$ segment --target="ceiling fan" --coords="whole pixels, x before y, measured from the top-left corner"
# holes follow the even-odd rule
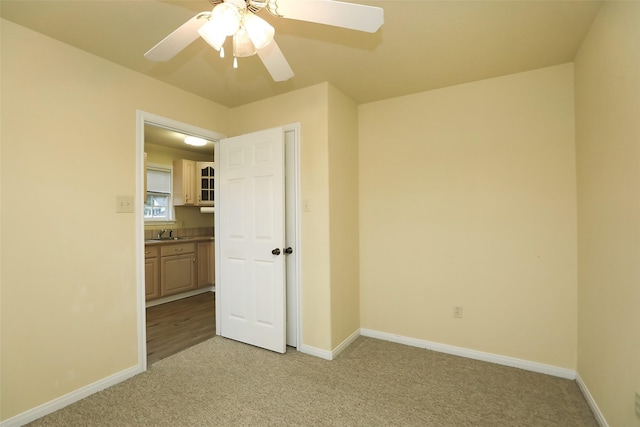
[[[377,31],[384,22],[383,8],[330,0],[209,0],[214,6],[212,10],[199,13],[175,30],[144,54],[145,58],[155,61],[168,61],[200,36],[224,56],[224,42],[229,35],[233,40],[234,68],[237,68],[237,58],[257,54],[275,81],[286,81],[295,75],[274,39],[275,30],[269,23],[257,16],[258,12],[265,10],[274,16],[323,24],[372,33]]]

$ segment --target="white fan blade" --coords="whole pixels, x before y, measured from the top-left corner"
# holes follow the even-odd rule
[[[207,19],[201,18],[202,14],[198,14],[172,32],[143,55],[146,58],[153,61],[168,61],[194,41],[199,37],[198,29],[207,22]]]
[[[263,48],[258,50],[257,53],[264,65],[271,75],[274,81],[285,81],[294,76],[293,70],[291,68],[276,42],[273,39],[268,45]]]
[[[285,18],[305,21],[341,27],[356,30],[374,33],[381,27],[384,22],[384,12],[382,8],[357,4],[338,1],[326,0],[276,0],[278,14]]]

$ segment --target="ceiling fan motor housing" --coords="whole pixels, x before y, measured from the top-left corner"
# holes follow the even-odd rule
[[[270,0],[261,1],[249,0],[209,0],[214,7],[225,2],[231,3],[235,5],[240,9],[245,9],[253,13],[257,13],[267,6]]]

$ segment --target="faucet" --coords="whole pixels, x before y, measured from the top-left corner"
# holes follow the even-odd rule
[[[161,229],[158,233],[158,239],[161,239],[163,234],[167,231],[165,229]]]

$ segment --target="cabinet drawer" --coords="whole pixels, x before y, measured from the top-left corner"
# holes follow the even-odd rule
[[[161,246],[161,256],[165,256],[178,255],[188,253],[195,253],[195,243],[191,242],[192,243],[169,244]]]
[[[145,246],[145,258],[154,258],[158,256],[159,255],[158,246]]]

